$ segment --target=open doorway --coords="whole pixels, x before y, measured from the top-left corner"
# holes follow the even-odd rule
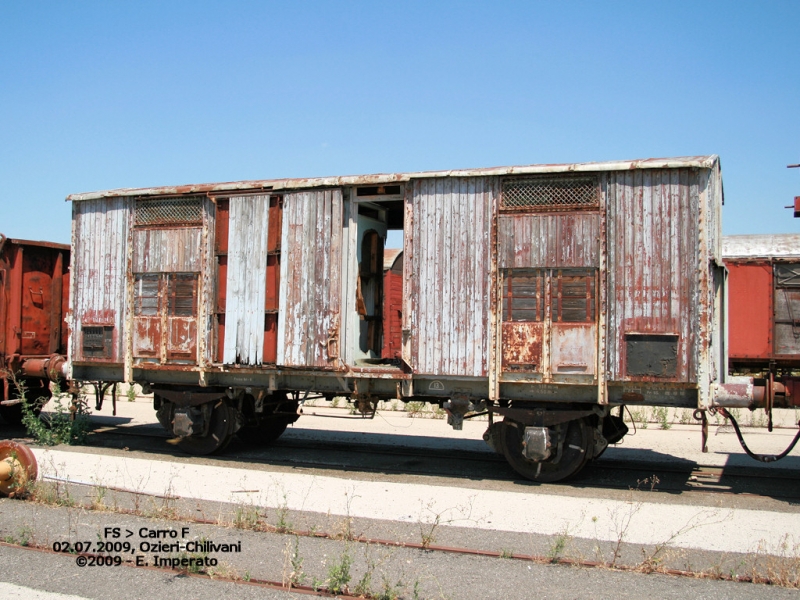
[[[400,356],[402,309],[402,292],[403,208],[402,185],[357,187],[352,195],[356,229],[356,277],[351,278],[351,285],[355,285],[355,317],[349,338],[355,366],[401,367]]]

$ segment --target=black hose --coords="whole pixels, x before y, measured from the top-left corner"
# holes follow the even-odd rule
[[[732,415],[728,411],[721,407],[716,410],[724,417],[730,420],[735,430],[740,443],[747,455],[756,460],[765,463],[775,462],[783,458],[791,452],[800,438],[800,429],[791,443],[785,451],[778,455],[762,454],[758,454],[751,451],[747,446],[744,440],[738,424]]]

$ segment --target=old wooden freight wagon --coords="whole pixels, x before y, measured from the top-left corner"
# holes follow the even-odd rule
[[[493,419],[485,437],[524,476],[545,481],[567,477],[624,435],[624,424],[610,408],[624,404],[708,407],[731,391],[725,387],[724,269],[721,264],[722,181],[717,156],[615,162],[507,167],[451,171],[255,181],[107,191],[71,195],[73,218],[70,369],[73,379],[137,382],[153,389],[159,418],[189,452],[207,453],[221,449],[235,433],[252,441],[274,440],[297,415],[297,405],[309,393],[349,397],[364,407],[381,398],[419,399],[442,404],[455,428],[476,412],[488,411]],[[389,230],[403,230],[401,352],[387,350],[383,298],[383,247]],[[751,395],[752,385],[733,390]]]

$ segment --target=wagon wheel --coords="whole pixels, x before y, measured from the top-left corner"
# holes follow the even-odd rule
[[[0,444],[0,495],[13,496],[19,492],[24,491],[28,483],[36,480],[38,473],[38,466],[33,452],[25,445],[8,440],[2,440]]]
[[[553,456],[545,461],[535,461],[527,459],[524,455],[522,442],[525,425],[506,418],[500,430],[503,453],[511,467],[520,475],[528,479],[539,482],[556,482],[567,478],[579,472],[590,458],[592,442],[592,430],[586,419],[577,419],[559,425],[566,428],[560,459],[557,456],[558,426],[551,427],[551,434],[553,441]]]
[[[208,434],[204,436],[196,435],[181,438],[176,445],[186,452],[195,455],[206,455],[222,451],[228,444],[233,436],[234,414],[223,400],[219,400],[213,407],[211,413]]]

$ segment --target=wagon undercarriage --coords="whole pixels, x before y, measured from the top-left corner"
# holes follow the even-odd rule
[[[523,401],[503,401],[502,405],[459,398],[426,399],[440,404],[447,412],[449,425],[461,430],[463,420],[482,415],[490,415],[484,439],[491,448],[505,457],[514,470],[526,478],[544,482],[561,480],[575,474],[590,460],[602,454],[609,444],[618,442],[628,430],[620,416],[611,415],[608,407],[587,405],[534,403]],[[160,424],[175,436],[173,443],[189,453],[203,455],[223,451],[235,434],[252,445],[268,445],[278,439],[288,426],[300,417],[302,405],[309,393],[243,388],[218,389],[153,386],[154,404]],[[378,396],[349,396],[364,415],[374,416]],[[314,393],[312,397],[326,396]],[[414,398],[402,398],[407,402]]]

